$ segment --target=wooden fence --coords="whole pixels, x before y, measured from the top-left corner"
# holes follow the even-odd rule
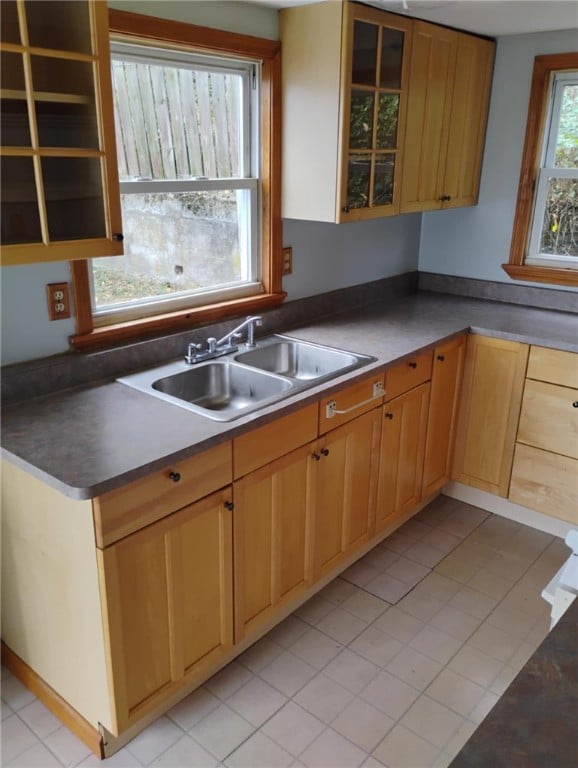
[[[206,72],[160,65],[117,61],[112,62],[113,90],[119,172],[121,181],[137,178],[174,179],[203,176],[214,178],[224,178],[240,175],[240,154],[239,139],[240,131],[241,77],[237,75]]]

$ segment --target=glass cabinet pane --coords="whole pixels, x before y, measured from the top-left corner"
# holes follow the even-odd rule
[[[378,38],[378,29],[377,25],[356,20],[354,23],[353,44],[352,61],[352,83],[366,85],[376,85],[377,52]]]
[[[399,95],[395,94],[386,94],[380,93],[378,97],[377,132],[376,141],[377,149],[392,149],[396,147],[397,141],[397,132],[399,109]]]
[[[370,178],[371,174],[371,155],[352,155],[349,157],[348,168],[347,203],[348,208],[360,208],[367,207],[369,203]]]
[[[1,52],[0,73],[2,95],[0,107],[1,145],[14,147],[23,146],[31,147],[31,141],[27,104],[25,96],[25,85],[22,55],[18,53]]]
[[[75,62],[71,69],[70,62],[62,59],[32,56],[32,71],[39,147],[66,147],[99,149],[99,137],[92,74],[92,64],[83,62]]]
[[[67,0],[29,0],[25,3],[29,40],[29,44],[33,47],[40,47],[57,50],[63,50],[73,52],[92,53],[92,44],[90,26],[90,13],[87,0],[75,0],[71,2]]]
[[[16,157],[2,156],[0,160],[1,200],[1,241],[3,245],[42,242],[33,160],[28,157]]]
[[[404,35],[402,31],[382,27],[381,58],[379,86],[382,88],[400,89],[401,85],[401,78],[403,51]]]
[[[374,98],[374,92],[360,91],[353,90],[351,94],[350,123],[350,137],[349,144],[352,149],[367,149],[372,148],[373,138]]]
[[[390,205],[393,200],[393,192],[395,165],[395,157],[392,153],[385,155],[377,155],[375,159],[373,204],[374,206],[385,205]]]
[[[15,0],[1,0],[0,5],[0,40],[5,43],[21,44],[21,40],[19,28],[17,8]]]
[[[50,240],[55,241],[106,237],[101,168],[100,160],[93,158],[74,158],[52,157],[42,159],[42,168],[49,234]]]

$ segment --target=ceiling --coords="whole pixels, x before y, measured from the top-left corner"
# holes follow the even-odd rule
[[[383,9],[485,35],[498,36],[568,29],[576,29],[577,33],[576,43],[578,48],[578,0],[364,0],[368,4]],[[248,0],[252,2],[277,8],[308,4],[317,0]]]

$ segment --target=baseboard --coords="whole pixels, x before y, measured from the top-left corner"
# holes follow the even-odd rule
[[[467,503],[498,515],[529,526],[563,539],[569,531],[576,527],[570,523],[527,508],[485,491],[480,490],[458,482],[452,481],[443,487],[443,494]]]
[[[16,678],[38,698],[43,704],[99,758],[104,758],[103,740],[102,735],[58,694],[30,667],[2,641],[1,646],[1,658],[2,662]]]

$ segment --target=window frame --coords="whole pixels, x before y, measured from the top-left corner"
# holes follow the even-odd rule
[[[549,113],[552,83],[554,75],[568,71],[578,70],[578,52],[536,56],[534,62],[525,138],[516,206],[509,261],[501,266],[510,277],[517,280],[571,286],[578,286],[578,269],[534,264],[526,262],[530,241],[534,207],[540,176],[544,177],[541,166],[546,131],[549,126]]]
[[[207,55],[230,55],[259,61],[261,66],[260,100],[261,232],[261,280],[264,290],[260,294],[196,306],[194,300],[185,308],[105,325],[96,325],[92,311],[90,288],[90,268],[87,260],[83,259],[71,263],[72,283],[76,314],[76,333],[69,339],[75,348],[82,349],[103,346],[159,333],[183,330],[231,316],[257,312],[280,305],[287,295],[282,289],[281,247],[282,243],[280,167],[281,102],[280,59],[280,42],[165,19],[109,9],[109,33],[117,41],[126,43],[160,45],[178,50],[189,50]],[[114,116],[111,104],[110,119]]]

